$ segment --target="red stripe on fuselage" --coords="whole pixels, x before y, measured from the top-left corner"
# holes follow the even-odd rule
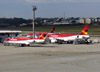
[[[9,38],[8,41],[21,41],[32,40],[42,40],[44,39],[35,38],[35,39],[23,38]]]
[[[59,37],[68,37],[75,36],[79,36],[77,35],[68,35],[64,34],[66,35],[62,34],[56,34],[52,35],[49,35],[49,37],[57,38],[56,37],[58,38]]]

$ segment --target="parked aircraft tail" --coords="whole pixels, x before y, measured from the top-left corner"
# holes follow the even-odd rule
[[[88,35],[88,30],[89,26],[87,25],[82,31],[80,35]]]
[[[55,31],[55,26],[53,26],[51,32],[52,33],[56,32]]]
[[[40,39],[45,39],[45,37],[43,33],[42,33],[40,37]]]

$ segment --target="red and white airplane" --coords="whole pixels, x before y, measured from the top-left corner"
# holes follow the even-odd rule
[[[35,33],[35,38],[37,38],[41,36],[41,34],[44,34],[45,36],[49,33],[54,33],[55,31],[55,26],[53,26],[51,30],[51,32],[45,32]],[[33,37],[33,33],[29,33],[27,36],[27,38],[32,38]]]
[[[4,42],[5,47],[7,45],[13,44],[17,44],[19,46],[30,46],[31,43],[42,43],[46,41],[44,40],[45,38],[43,33],[40,37],[41,38],[33,38],[35,39],[27,38],[7,38]]]
[[[53,43],[60,42],[60,43],[65,42],[72,42],[72,43],[77,39],[84,39],[82,38],[87,39],[91,37],[88,35],[88,30],[89,26],[88,25],[82,30],[81,34],[75,35],[61,34],[51,34],[47,36],[47,40],[49,37],[49,42]]]
[[[35,33],[37,35],[41,35],[39,37],[33,38],[8,38],[4,41],[4,45],[17,44],[20,46],[28,46],[32,43],[41,43],[45,42],[45,38],[48,33],[54,33],[55,29],[55,27],[54,25],[51,31],[52,32],[47,32],[39,33]],[[34,34],[32,33],[30,33],[30,37],[31,36]]]

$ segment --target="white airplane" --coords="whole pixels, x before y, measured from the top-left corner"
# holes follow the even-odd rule
[[[40,37],[41,38],[8,38],[4,41],[4,45],[7,46],[11,44],[17,44],[19,46],[30,46],[31,43],[41,43],[45,42],[45,38],[43,33]]]
[[[5,45],[18,44],[20,46],[30,46],[31,43],[41,43],[45,42],[45,39],[46,35],[50,33],[54,33],[55,29],[55,27],[54,25],[51,31],[52,32],[47,32],[39,33],[35,33],[35,35],[41,35],[39,36],[34,38],[30,38],[32,35],[33,37],[33,33],[30,33],[30,34],[29,38],[7,38],[4,42],[4,46]]]
[[[86,40],[90,38],[90,36],[88,34],[88,30],[89,26],[88,25],[82,30],[81,34],[76,35],[72,35],[71,33],[71,35],[65,34],[51,34],[47,36],[47,40],[48,38],[49,42],[54,43],[64,43],[62,42],[72,43],[77,39],[82,40],[80,39],[85,39]]]

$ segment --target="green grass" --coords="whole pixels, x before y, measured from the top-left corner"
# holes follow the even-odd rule
[[[70,33],[72,34],[81,33],[81,32],[86,25],[73,25],[75,26],[69,25],[64,25],[60,26],[56,26],[55,31],[56,32],[67,33],[71,34]],[[100,25],[95,25],[97,26],[93,25],[90,25],[89,28],[89,34],[96,35],[100,35]],[[36,26],[35,29],[37,32],[50,32],[52,27],[53,26]],[[14,28],[0,28],[2,30],[6,30],[4,29],[9,30],[17,30],[28,31],[32,31],[32,27],[18,27]]]

